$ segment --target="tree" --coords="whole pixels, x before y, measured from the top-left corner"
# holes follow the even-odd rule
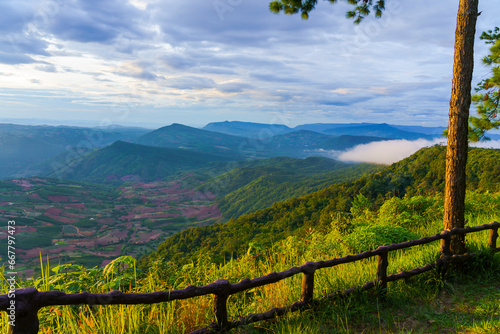
[[[472,102],[476,105],[477,116],[471,116],[469,119],[469,137],[472,141],[489,140],[485,135],[485,131],[500,127],[500,28],[496,27],[493,31],[483,32],[480,38],[486,40],[486,44],[492,44],[489,55],[483,58],[483,63],[487,66],[492,68],[492,76],[481,81],[476,88],[476,94],[472,96]]]
[[[468,127],[469,111],[471,103],[471,87],[474,58],[473,53],[476,23],[478,15],[478,0],[459,0],[459,4],[455,37],[455,46],[452,89],[450,104],[448,132],[448,140],[446,160],[445,204],[443,222],[443,229],[448,229],[465,226],[465,218],[464,214],[465,208],[466,170],[468,144]],[[310,13],[315,7],[318,0],[275,0],[270,3],[270,10],[275,13],[283,12],[290,15],[300,13],[303,19],[308,19]],[[355,23],[359,23],[373,11],[376,17],[381,17],[385,7],[385,0],[345,0],[354,7],[346,13],[348,18],[353,18]],[[454,236],[451,243],[452,253],[457,254],[465,252],[465,240],[463,236]],[[339,0],[329,0],[334,5]]]

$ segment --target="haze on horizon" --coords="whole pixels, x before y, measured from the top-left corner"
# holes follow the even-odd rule
[[[382,19],[369,18],[358,27],[344,17],[348,7],[342,3],[333,5],[321,1],[307,22],[296,16],[274,15],[268,11],[269,1],[220,0],[179,2],[168,0],[55,1],[21,0],[0,3],[0,77],[0,119],[42,120],[46,123],[93,126],[112,124],[148,126],[176,123],[199,126],[215,121],[234,120],[282,124],[290,126],[307,123],[340,123],[363,122],[434,126],[446,126],[451,85],[453,49],[457,4],[456,0],[411,2],[390,0]],[[499,1],[481,1],[477,28],[475,84],[487,73],[479,60],[489,51],[479,37],[482,31],[494,28],[500,7]]]

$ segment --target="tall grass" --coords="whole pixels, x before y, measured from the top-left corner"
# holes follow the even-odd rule
[[[405,333],[432,331],[436,324],[457,329],[452,322],[436,313],[432,319],[424,320],[434,309],[432,303],[442,290],[451,289],[449,283],[442,282],[435,270],[409,280],[389,283],[387,299],[381,301],[376,293],[357,293],[345,299],[323,300],[323,296],[374,280],[376,276],[376,258],[365,260],[316,271],[314,297],[319,300],[311,309],[284,316],[280,319],[243,327],[234,331],[241,333],[380,333],[384,332]],[[89,291],[95,293],[103,293],[117,288],[125,292],[149,292],[182,289],[189,285],[205,285],[223,277],[234,284],[242,279],[259,277],[272,272],[280,272],[308,261],[326,260],[344,255],[349,251],[342,243],[344,237],[332,224],[332,230],[326,234],[308,230],[300,236],[291,237],[276,244],[266,251],[252,246],[244,257],[219,265],[212,263],[209,254],[201,254],[196,262],[182,266],[167,262],[154,262],[147,273],[137,273],[134,259],[124,256],[103,269],[86,269],[73,265],[51,267],[48,259],[41,259],[41,276],[35,279],[19,282],[20,286],[34,286],[40,290],[58,289],[67,292]],[[151,305],[81,306],[57,306],[44,308],[38,313],[41,333],[185,333],[206,326],[214,320],[212,295]],[[272,308],[288,305],[300,300],[301,274],[279,282],[233,295],[228,299],[228,310],[230,319],[266,311]],[[390,253],[388,275],[423,266],[439,257],[439,242]],[[469,196],[468,225],[473,226],[500,219],[498,195],[483,196],[475,194]],[[423,214],[414,210],[405,216],[408,231],[418,236],[432,235],[440,231],[439,205],[427,205],[426,220],[434,215],[434,220],[421,221]],[[478,332],[488,332],[491,328],[498,329],[500,325],[498,314],[499,304],[491,300],[480,306],[484,315],[493,312],[489,319],[482,316],[466,325]],[[473,270],[493,273],[491,278],[499,278],[499,259],[484,252],[484,255]],[[474,251],[487,249],[487,231],[467,236],[467,246]],[[376,212],[368,216],[373,220],[368,222],[356,222],[353,216],[353,234],[357,224],[383,224],[392,219]],[[7,332],[7,318],[3,315],[0,320],[0,332]],[[3,279],[1,285],[4,294],[8,286]]]

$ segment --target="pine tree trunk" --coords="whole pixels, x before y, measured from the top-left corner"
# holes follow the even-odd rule
[[[464,211],[465,211],[466,168],[468,145],[468,122],[471,99],[471,87],[473,68],[473,58],[475,30],[478,13],[478,0],[460,0],[456,29],[452,92],[450,104],[448,131],[448,142],[446,158],[446,178],[443,229],[451,229],[457,227],[464,227],[465,223]],[[465,253],[465,238],[461,236],[454,236],[451,243],[451,254]]]

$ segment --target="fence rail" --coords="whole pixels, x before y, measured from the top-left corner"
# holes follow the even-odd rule
[[[358,261],[375,256],[379,257],[375,281],[365,283],[362,287],[354,287],[328,295],[326,298],[333,298],[347,295],[358,289],[365,290],[377,287],[383,295],[386,291],[388,282],[409,278],[437,267],[444,273],[448,263],[461,261],[474,257],[475,253],[452,256],[449,248],[452,235],[473,233],[486,230],[490,230],[488,241],[490,249],[496,252],[500,250],[496,245],[500,223],[493,222],[476,227],[460,228],[444,231],[437,235],[391,245],[378,247],[377,249],[330,260],[314,262],[307,262],[301,266],[292,268],[278,273],[274,272],[264,276],[251,279],[247,278],[233,284],[224,279],[219,279],[214,282],[204,286],[197,286],[191,285],[181,290],[163,291],[148,293],[124,293],[120,291],[114,291],[103,294],[97,294],[85,292],[69,294],[59,291],[40,291],[31,287],[15,290],[15,306],[14,310],[15,326],[10,326],[9,333],[16,334],[35,334],[39,332],[38,310],[43,307],[61,305],[81,305],[152,304],[213,294],[214,298],[213,304],[216,320],[207,328],[201,328],[191,333],[200,334],[215,330],[228,330],[241,325],[269,319],[307,307],[313,300],[315,270],[321,269]],[[290,305],[279,308],[275,308],[263,313],[249,315],[233,321],[228,321],[227,302],[230,295],[257,287],[277,282],[300,273],[303,273],[301,300]],[[426,244],[438,240],[444,240],[441,244],[441,255],[440,259],[423,267],[387,276],[389,252]],[[0,310],[12,314],[12,300],[7,293],[0,296]]]

